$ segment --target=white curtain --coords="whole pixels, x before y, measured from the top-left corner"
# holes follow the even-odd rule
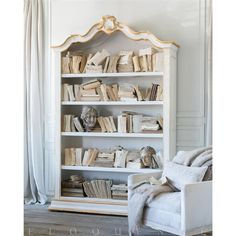
[[[212,1],[210,0],[211,1],[207,1],[207,20],[206,31],[207,43],[206,41],[207,47],[206,57],[207,63],[207,72],[206,76],[207,80],[206,86],[207,88],[207,95],[206,114],[206,144],[207,146],[212,145],[212,94],[213,96],[212,91]]]
[[[39,203],[44,204],[47,200],[45,192],[44,169],[44,128],[43,87],[43,9],[42,0],[25,0],[24,5],[24,61],[25,65],[24,68],[25,90],[25,117],[24,121],[25,129],[25,151],[24,155],[25,177],[24,182],[25,186],[24,190],[25,200],[26,203]]]

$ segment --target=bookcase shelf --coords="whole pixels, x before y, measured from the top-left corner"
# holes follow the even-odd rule
[[[62,196],[69,193],[62,189],[62,181],[66,181],[73,175],[82,175],[85,181],[100,180],[114,185],[127,183],[129,175],[135,173],[148,173],[159,172],[159,169],[147,169],[115,168],[88,166],[71,166],[65,165],[65,149],[72,153],[71,149],[82,150],[92,149],[101,150],[113,150],[112,148],[121,146],[128,151],[140,151],[142,147],[151,146],[157,151],[162,150],[164,163],[173,158],[176,153],[176,64],[178,47],[172,41],[162,41],[149,32],[142,31],[136,32],[124,24],[119,22],[112,16],[104,16],[99,23],[93,25],[85,35],[75,34],[69,37],[59,46],[53,48],[52,64],[54,69],[52,73],[55,83],[55,173],[55,196],[49,208],[50,210],[117,215],[128,215],[127,200],[105,199],[97,198]],[[123,113],[138,114],[148,117],[163,117],[162,131],[153,133],[128,133],[76,132],[62,132],[62,121],[65,115],[76,115],[80,118],[83,106],[95,106],[98,115],[116,117]],[[161,97],[164,101],[65,101],[61,99],[68,100],[64,95],[65,84],[68,84],[69,88],[75,89],[75,85],[90,83],[89,78],[93,79],[104,78],[108,86],[118,85],[118,89],[123,85],[128,84],[127,88],[132,86],[139,88],[132,94],[140,98],[144,96],[152,99],[156,97],[159,84],[161,88]],[[92,60],[86,66],[86,57],[92,56],[103,51],[103,49],[110,53],[109,58],[102,59],[110,62],[107,68],[102,61],[96,63]],[[116,64],[115,59],[123,51],[132,51],[132,68],[128,62],[128,67],[121,66],[124,62]],[[61,73],[62,70],[67,72],[76,71],[138,71],[138,67],[149,72],[95,73],[67,74]],[[75,59],[73,63],[65,57],[69,56]],[[77,161],[84,157],[78,153]],[[108,196],[110,186],[108,183],[107,194],[102,196]],[[141,56],[140,51],[150,52]],[[77,193],[83,188],[78,186]],[[91,69],[95,65],[101,68]],[[81,191],[76,196],[83,196]],[[157,69],[161,72],[150,72]],[[81,62],[77,61],[81,54]],[[131,127],[131,121],[127,126]]]
[[[152,106],[161,106],[163,105],[163,101],[139,101],[135,102],[119,101],[84,101],[64,101],[60,104],[65,105],[93,105],[113,106],[113,105],[118,106],[145,106],[143,105]]]
[[[122,168],[116,168],[98,167],[80,166],[68,166],[62,165],[61,168],[63,170],[72,170],[89,171],[93,171],[110,172],[131,173],[150,173],[155,172],[160,169],[154,169],[144,168],[140,169]]]
[[[62,137],[63,136],[80,137],[114,137],[131,138],[163,138],[163,133],[116,133],[118,132],[111,133],[93,132],[61,132]]]
[[[102,78],[125,77],[129,77],[133,78],[138,77],[162,77],[164,73],[162,72],[125,72],[121,73],[91,73],[85,74],[87,73],[75,74],[62,74],[61,77],[64,78]]]

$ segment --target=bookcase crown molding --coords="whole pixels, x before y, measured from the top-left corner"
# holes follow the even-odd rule
[[[101,21],[95,24],[88,30],[86,34],[82,35],[79,34],[71,35],[60,45],[56,46],[52,46],[55,50],[62,51],[63,51],[69,48],[72,43],[82,43],[90,41],[97,33],[102,32],[108,35],[109,35],[117,31],[119,31],[129,38],[136,41],[143,40],[147,40],[151,42],[155,47],[163,49],[166,48],[172,48],[176,50],[179,46],[178,44],[173,41],[165,41],[161,40],[155,36],[155,35],[148,31],[136,31],[130,28],[130,27],[123,23],[119,22],[115,16],[107,15],[101,17]]]

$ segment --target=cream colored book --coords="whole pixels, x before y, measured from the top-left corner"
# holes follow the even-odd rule
[[[74,125],[77,131],[80,132],[84,132],[84,129],[82,125],[81,124],[79,117],[74,117],[73,120]]]
[[[103,73],[106,73],[108,68],[110,58],[109,55],[106,59],[103,70]]]
[[[162,85],[159,85],[157,91],[156,96],[156,100],[159,101],[163,101],[163,89]]]
[[[70,115],[64,115],[63,127],[63,131],[66,132],[71,132],[71,120],[72,116]]]
[[[87,165],[89,158],[89,152],[87,149],[84,153],[83,160],[82,159],[82,164],[83,166],[87,166]]]
[[[152,55],[152,66],[153,71],[158,72],[163,72],[164,66],[164,53],[162,52],[158,52]]]
[[[110,85],[106,85],[106,90],[110,100],[112,101],[116,101],[116,98],[114,94],[111,86]]]
[[[81,89],[79,84],[74,84],[74,89],[75,99],[76,101],[80,101],[81,99]]]
[[[139,57],[137,56],[133,56],[132,58],[134,67],[134,71],[136,72],[140,72],[141,70],[139,62]]]
[[[104,101],[109,101],[109,99],[107,95],[106,85],[105,84],[101,84],[100,87],[103,97]]]
[[[97,66],[93,65],[87,65],[86,68],[86,73],[102,73],[103,71],[102,65]]]
[[[65,151],[65,159],[64,164],[67,166],[71,166],[75,165],[75,149],[73,148],[67,148],[63,151]]]
[[[137,97],[138,101],[142,101],[143,99],[143,98],[138,85],[134,85],[134,87]]]
[[[116,153],[114,165],[114,167],[119,168],[125,168],[126,166],[126,159],[128,152],[129,151],[122,149],[124,150],[117,150]]]
[[[107,117],[103,117],[103,121],[106,128],[107,132],[112,132],[112,130],[109,118]]]
[[[82,89],[81,91],[81,95],[84,96],[85,95],[86,96],[93,95],[97,95],[96,90],[97,89],[93,88],[91,89],[86,89],[88,90]]]
[[[110,57],[110,60],[107,72],[110,73],[116,73],[117,71],[117,63],[119,59],[119,56],[118,55],[114,55]]]
[[[111,85],[113,91],[116,101],[120,100],[119,99],[118,92],[118,84],[115,84]]]
[[[103,116],[102,118],[101,116],[97,118],[99,124],[101,128],[101,132],[107,132],[107,131],[106,127],[104,123]]]
[[[148,70],[147,58],[145,54],[144,56],[140,56],[139,59],[139,61],[142,73],[143,72],[147,72]]]
[[[101,87],[100,86],[96,88],[96,92],[99,96],[101,101],[104,101],[104,97],[102,91],[101,92]]]
[[[71,73],[77,74],[80,73],[80,65],[82,57],[80,56],[72,56],[72,69]]]
[[[64,165],[69,166],[71,165],[71,155],[70,148],[65,148],[64,151]]]
[[[75,151],[76,156],[75,159],[75,165],[78,166],[82,166],[82,150],[84,149],[80,148],[76,148]]]
[[[70,67],[71,69],[71,60],[72,60],[70,56],[69,51],[66,56],[61,58],[62,67],[61,65],[62,71],[61,70],[62,74],[70,74],[71,72]]]
[[[62,100],[65,101],[69,101],[69,93],[67,87],[69,84],[63,84],[62,89]]]
[[[101,64],[106,58],[106,57],[110,56],[110,54],[107,50],[103,49],[101,52],[97,52],[88,62],[88,64],[91,64],[89,65],[94,64],[96,66],[101,65]]]
[[[71,132],[76,132],[76,128],[74,124],[74,121],[75,115],[71,115]]]
[[[75,101],[75,98],[73,89],[73,85],[68,85],[66,86],[69,96],[69,101]]]
[[[82,55],[81,56],[81,60],[80,69],[80,73],[83,73],[85,69],[87,60],[87,56],[84,54]]]
[[[115,125],[113,116],[109,116],[109,118],[112,129],[113,132],[116,132],[117,130]]]
[[[82,84],[81,86],[84,90],[88,90],[95,89],[99,86],[100,86],[101,82],[102,81],[96,80],[95,80],[91,81],[92,82]]]
[[[153,71],[152,66],[152,55],[147,55],[147,59],[148,71],[151,72]]]
[[[92,149],[91,152],[91,154],[87,164],[89,166],[93,165],[94,162],[98,154],[98,150],[96,149]]]

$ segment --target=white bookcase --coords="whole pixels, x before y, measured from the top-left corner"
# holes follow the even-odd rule
[[[99,23],[93,25],[85,35],[73,35],[69,37],[59,46],[53,47],[53,74],[55,81],[55,89],[56,131],[55,135],[56,151],[56,160],[55,164],[56,172],[56,188],[55,196],[49,208],[51,210],[84,212],[89,213],[111,214],[118,215],[127,215],[127,201],[123,200],[88,198],[65,197],[61,195],[61,180],[73,174],[79,174],[90,180],[96,178],[107,179],[111,179],[115,182],[127,182],[128,175],[135,173],[153,172],[156,169],[140,169],[116,168],[73,166],[67,166],[63,165],[64,148],[74,146],[86,148],[106,148],[119,145],[128,149],[140,149],[145,146],[151,146],[158,150],[163,149],[164,161],[171,160],[175,154],[176,150],[176,60],[178,45],[170,41],[162,41],[149,32],[144,31],[136,32],[126,25],[119,22],[112,16],[104,16]],[[89,74],[61,74],[61,57],[68,50],[79,50],[88,53],[93,53],[104,48],[112,54],[116,54],[122,50],[132,50],[137,52],[140,48],[151,47],[164,51],[163,71],[157,72],[145,72]],[[116,133],[82,132],[62,132],[61,127],[62,118],[64,114],[81,114],[81,108],[86,105],[92,105],[102,115],[110,115],[117,116],[124,110],[132,111],[148,115],[162,115],[164,122],[163,132],[154,134],[148,133]],[[139,101],[135,102],[111,101],[89,101],[63,102],[61,98],[61,83],[82,83],[92,78],[98,78],[105,82],[127,82],[144,86],[153,82],[161,83],[163,86],[163,101]]]

